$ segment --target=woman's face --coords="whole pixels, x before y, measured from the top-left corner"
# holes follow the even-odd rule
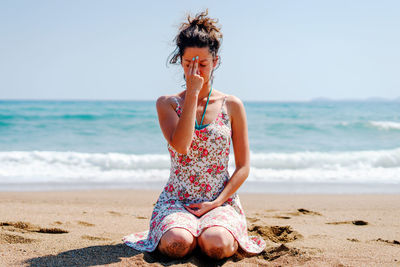
[[[206,85],[210,78],[213,69],[216,67],[218,59],[218,55],[214,60],[212,56],[213,55],[209,52],[209,48],[207,47],[200,48],[196,47],[187,47],[184,52],[184,53],[182,57],[182,63],[181,63],[184,70],[185,76],[186,78],[189,68],[189,64],[192,60],[192,58],[198,56],[199,58],[198,63],[199,61],[198,68],[198,73],[204,80],[204,85],[205,83]]]

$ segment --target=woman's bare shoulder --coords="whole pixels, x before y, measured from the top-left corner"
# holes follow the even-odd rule
[[[157,108],[163,108],[167,107],[174,106],[176,105],[176,101],[181,102],[181,98],[178,93],[174,95],[163,95],[158,97],[156,101]]]
[[[217,99],[226,98],[226,105],[228,106],[232,106],[241,105],[242,103],[242,102],[239,98],[234,95],[230,95],[225,93],[221,91],[215,90],[216,95]]]
[[[231,116],[234,116],[238,114],[238,113],[241,114],[244,109],[244,105],[241,99],[234,95],[226,95],[226,104],[228,112]]]

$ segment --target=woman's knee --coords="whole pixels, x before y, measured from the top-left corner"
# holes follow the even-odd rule
[[[238,243],[229,231],[222,227],[211,227],[207,229],[199,236],[198,241],[200,247],[203,252],[210,257],[216,259],[220,259],[231,256],[237,251],[238,247]]]
[[[193,251],[196,245],[196,240],[194,236],[188,231],[184,229],[180,228],[172,228],[163,235],[161,239],[159,244],[159,248],[160,252],[161,252],[169,257],[174,258],[179,258],[183,257]]]

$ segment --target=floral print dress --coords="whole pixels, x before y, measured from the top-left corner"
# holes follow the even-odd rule
[[[122,240],[127,245],[137,250],[151,252],[155,250],[163,234],[172,228],[178,227],[188,230],[193,236],[198,237],[206,228],[214,226],[221,226],[228,230],[238,242],[241,248],[250,253],[259,253],[265,248],[265,242],[262,238],[255,236],[248,236],[246,218],[237,193],[233,194],[227,201],[220,206],[211,210],[200,217],[195,216],[185,209],[184,204],[197,203],[215,200],[222,191],[230,178],[228,171],[228,166],[231,138],[231,127],[229,117],[224,107],[226,99],[225,95],[219,114],[216,119],[201,130],[194,130],[191,146],[187,154],[181,154],[175,151],[173,147],[168,144],[168,149],[171,160],[170,176],[154,207],[150,221],[150,230],[125,236]],[[182,109],[175,97],[176,106],[175,110],[180,117]]]

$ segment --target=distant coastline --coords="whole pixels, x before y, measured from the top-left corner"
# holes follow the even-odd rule
[[[372,97],[364,98],[347,98],[337,99],[326,97],[317,97],[306,100],[249,100],[243,99],[243,102],[252,103],[297,103],[320,102],[324,103],[329,102],[400,102],[400,96],[395,98]],[[14,99],[0,98],[0,103],[9,101],[10,102],[72,102],[146,102],[150,103],[156,101],[156,98],[152,99],[78,99],[80,98],[72,99],[74,98],[68,99]]]
[[[395,98],[391,99],[379,97],[359,98],[338,99],[335,99],[324,97],[316,97],[318,98],[313,98],[310,100],[308,101],[313,102],[400,102],[400,97]]]

